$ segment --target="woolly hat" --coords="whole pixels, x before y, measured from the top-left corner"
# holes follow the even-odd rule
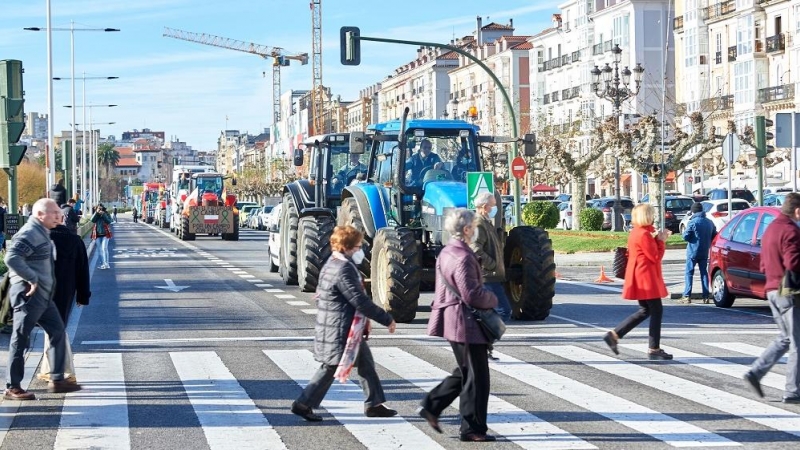
[[[695,203],[693,203],[691,207],[691,211],[693,214],[696,213],[703,211],[703,206],[701,203],[697,202]]]

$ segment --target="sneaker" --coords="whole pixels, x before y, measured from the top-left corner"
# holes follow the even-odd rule
[[[762,398],[764,397],[764,394],[760,384],[760,382],[752,372],[749,371],[744,374],[743,378],[757,395]]]
[[[35,395],[18,387],[13,387],[5,389],[4,398],[7,400],[25,401],[30,400],[35,400]]]
[[[663,349],[650,349],[648,356],[649,360],[672,360],[674,355],[666,353]]]
[[[314,413],[312,408],[296,401],[292,403],[291,410],[292,413],[301,417],[305,420],[311,422],[318,422],[322,421],[322,417]]]
[[[691,298],[688,296],[684,296],[677,300],[677,303],[682,304],[691,304]]]
[[[397,416],[398,412],[385,406],[383,403],[379,405],[365,408],[365,415],[368,417],[390,417]]]
[[[617,346],[618,342],[618,338],[613,331],[609,331],[604,337],[603,339],[615,355],[619,355],[618,347]]]
[[[793,396],[783,397],[782,401],[783,403],[792,404],[800,404],[800,395],[796,395],[798,396]]]
[[[62,380],[54,381],[51,380],[48,384],[48,392],[53,393],[65,393],[74,392],[82,390],[81,385],[66,380]]]

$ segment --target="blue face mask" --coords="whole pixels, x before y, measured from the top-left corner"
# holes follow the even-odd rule
[[[488,214],[489,218],[494,218],[496,215],[498,210],[496,205],[494,206],[492,206]]]

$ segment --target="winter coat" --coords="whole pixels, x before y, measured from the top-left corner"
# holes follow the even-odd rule
[[[5,263],[9,270],[12,285],[22,283],[37,284],[37,294],[46,299],[51,298],[54,288],[55,281],[54,274],[53,245],[50,236],[50,232],[37,218],[33,218],[20,228],[8,246],[5,256]]]
[[[763,234],[761,242],[761,254],[760,269],[766,275],[765,292],[779,289],[786,270],[790,270],[800,274],[800,227],[789,217],[783,214],[778,214]]]
[[[95,212],[90,220],[95,224],[94,229],[92,233],[92,239],[95,239],[97,237],[106,237],[107,227],[110,231],[110,225],[112,221],[108,214],[106,213]],[[108,225],[109,227],[105,226]]]
[[[72,304],[77,294],[77,303],[88,306],[91,295],[88,258],[86,248],[83,240],[64,225],[59,225],[50,231],[50,236],[56,247],[55,271],[56,287],[53,299],[64,322],[67,323]]]
[[[662,261],[665,251],[665,243],[652,236],[656,229],[651,225],[647,226],[635,227],[630,233],[628,241],[628,263],[626,268],[624,284],[622,294],[622,298],[630,300],[645,300],[660,299],[666,297],[668,293],[662,276]]]
[[[385,326],[389,326],[393,320],[392,316],[373,303],[366,293],[357,268],[350,259],[340,259],[332,255],[321,269],[316,293],[318,310],[315,331],[314,354],[317,361],[326,365],[333,366],[338,365],[343,353],[347,340],[348,335],[356,309],[368,318],[376,321]]]
[[[707,218],[704,210],[692,215],[682,236],[685,241],[688,242],[686,254],[688,259],[699,261],[708,261],[710,246],[713,238],[716,234],[716,228],[712,221]]]
[[[62,205],[67,203],[67,192],[65,187],[59,184],[53,184],[50,189],[48,197],[55,201],[57,205]]]
[[[494,293],[484,288],[481,267],[477,257],[466,243],[453,237],[442,250],[437,259],[437,269],[435,294],[428,325],[428,335],[442,337],[451,342],[478,344],[489,344],[480,327],[464,304],[446,286],[440,277],[447,280],[465,302],[477,309],[491,309],[497,306],[498,300]]]
[[[77,233],[77,228],[80,218],[74,207],[68,204],[65,204],[61,206],[62,215],[63,213],[65,224],[68,229],[74,233]]]
[[[479,219],[476,222],[475,232],[477,233],[476,239],[470,244],[470,248],[474,251],[480,262],[485,283],[506,282],[504,263],[503,251],[498,234],[495,228],[494,219],[478,215]]]

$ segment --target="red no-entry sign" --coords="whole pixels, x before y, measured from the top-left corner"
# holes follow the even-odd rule
[[[521,179],[525,177],[527,169],[526,163],[523,157],[519,156],[512,160],[511,167],[511,172],[514,177],[518,179]]]

